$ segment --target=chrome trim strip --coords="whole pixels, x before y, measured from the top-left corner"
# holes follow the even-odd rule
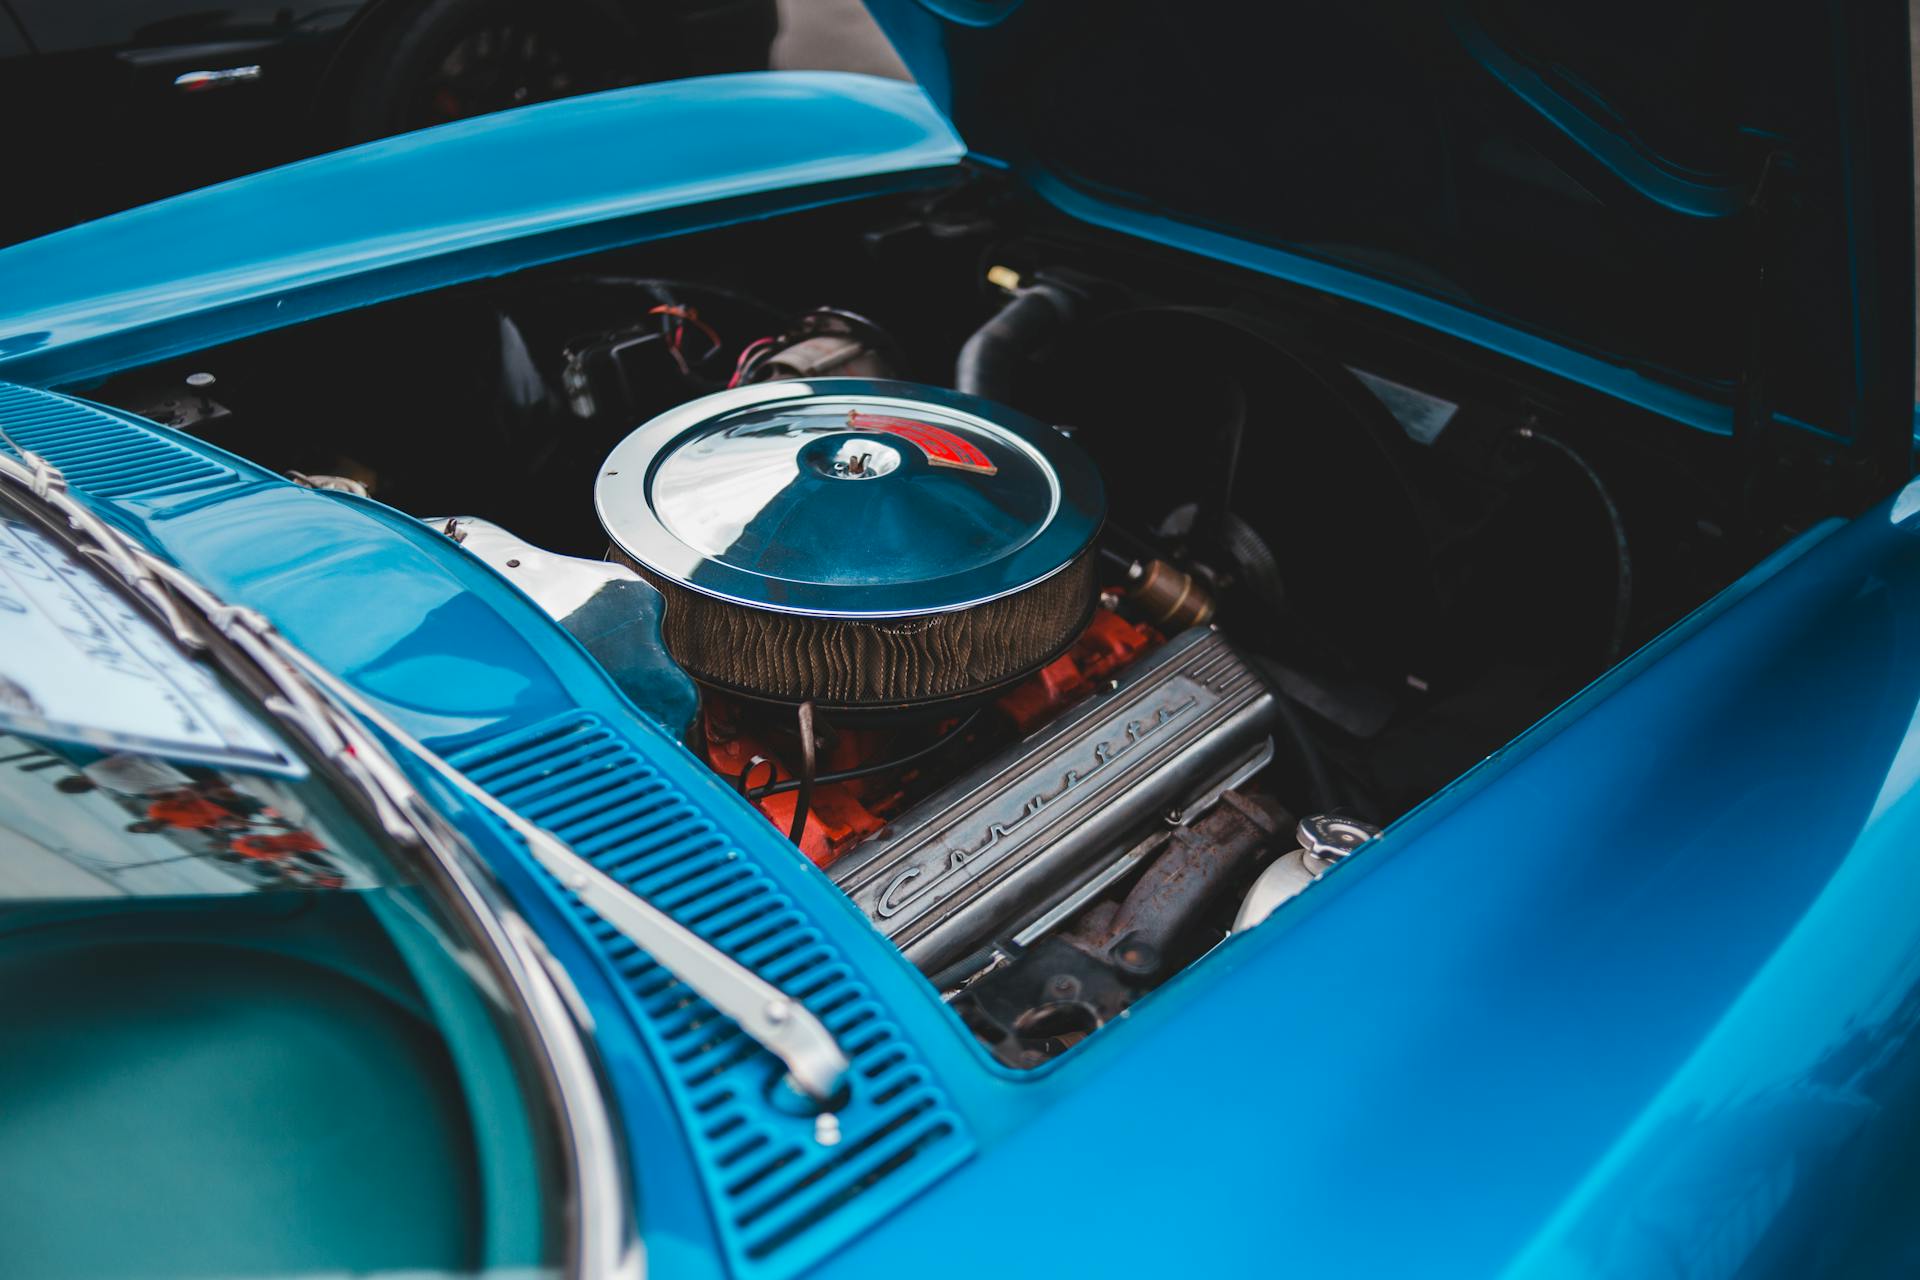
[[[907,618],[964,611],[1032,588],[1070,567],[1097,537],[1107,507],[1104,486],[1090,458],[1052,427],[1016,411],[950,389],[893,380],[829,377],[753,384],[713,393],[666,410],[626,435],[609,453],[594,486],[595,512],[613,544],[635,564],[692,592],[735,605],[809,617],[856,619]],[[986,563],[943,576],[911,581],[838,582],[779,579],[710,558],[671,530],[653,505],[653,480],[661,464],[694,433],[716,434],[742,416],[790,404],[799,409],[814,401],[911,415],[931,410],[1023,457],[1049,486],[1047,517],[1029,536]]]
[[[226,68],[189,71],[177,75],[173,81],[174,87],[186,92],[194,92],[237,84],[256,82],[263,78],[263,67],[257,63]]]
[[[179,595],[284,693],[267,701],[268,708],[298,728],[307,747],[336,765],[363,793],[389,836],[428,855],[427,867],[444,877],[442,901],[461,912],[529,1034],[568,1153],[566,1275],[583,1280],[643,1280],[647,1267],[629,1192],[632,1184],[624,1138],[606,1102],[584,1003],[532,929],[510,904],[493,874],[411,783],[381,743],[323,699],[326,691],[309,680],[284,678],[317,665],[250,610],[225,605],[194,580],[109,524],[68,492],[63,473],[43,457],[22,448],[0,427],[0,442],[19,454],[19,461],[0,450],[0,477],[33,501],[17,504],[55,534],[82,548],[160,615],[187,650],[204,653],[208,641],[186,622]]]

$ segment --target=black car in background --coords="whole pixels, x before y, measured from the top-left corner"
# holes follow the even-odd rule
[[[538,101],[651,80],[765,67],[777,24],[774,0],[143,0],[0,0],[0,113],[8,138],[0,153],[0,238],[19,239],[110,211],[337,146]]]

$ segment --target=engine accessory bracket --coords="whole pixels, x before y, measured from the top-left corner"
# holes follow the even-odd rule
[[[665,656],[661,641],[662,595],[632,569],[612,562],[591,560],[548,552],[481,518],[427,519],[468,552],[503,575],[580,642],[636,705],[659,721],[677,740],[686,737],[697,710],[698,693],[691,679]]]

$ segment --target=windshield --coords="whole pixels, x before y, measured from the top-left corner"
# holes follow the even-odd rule
[[[0,1275],[259,1276],[397,1272],[536,1275],[559,1269],[565,1249],[565,1144],[533,1043],[482,943],[411,850],[396,849],[249,691],[183,651],[109,580],[0,500],[0,1025],[7,1029],[0,1074]]]

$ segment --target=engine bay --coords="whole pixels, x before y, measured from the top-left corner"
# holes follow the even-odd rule
[[[1744,491],[1727,445],[1321,298],[1009,209],[991,190],[964,189],[821,210],[579,260],[351,312],[68,389],[185,430],[309,485],[385,502],[427,522],[510,578],[577,637],[633,699],[750,802],[920,969],[997,1060],[1019,1070],[1050,1063],[1235,934],[1256,927],[1371,839],[1707,597],[1804,522],[1807,504]]]

